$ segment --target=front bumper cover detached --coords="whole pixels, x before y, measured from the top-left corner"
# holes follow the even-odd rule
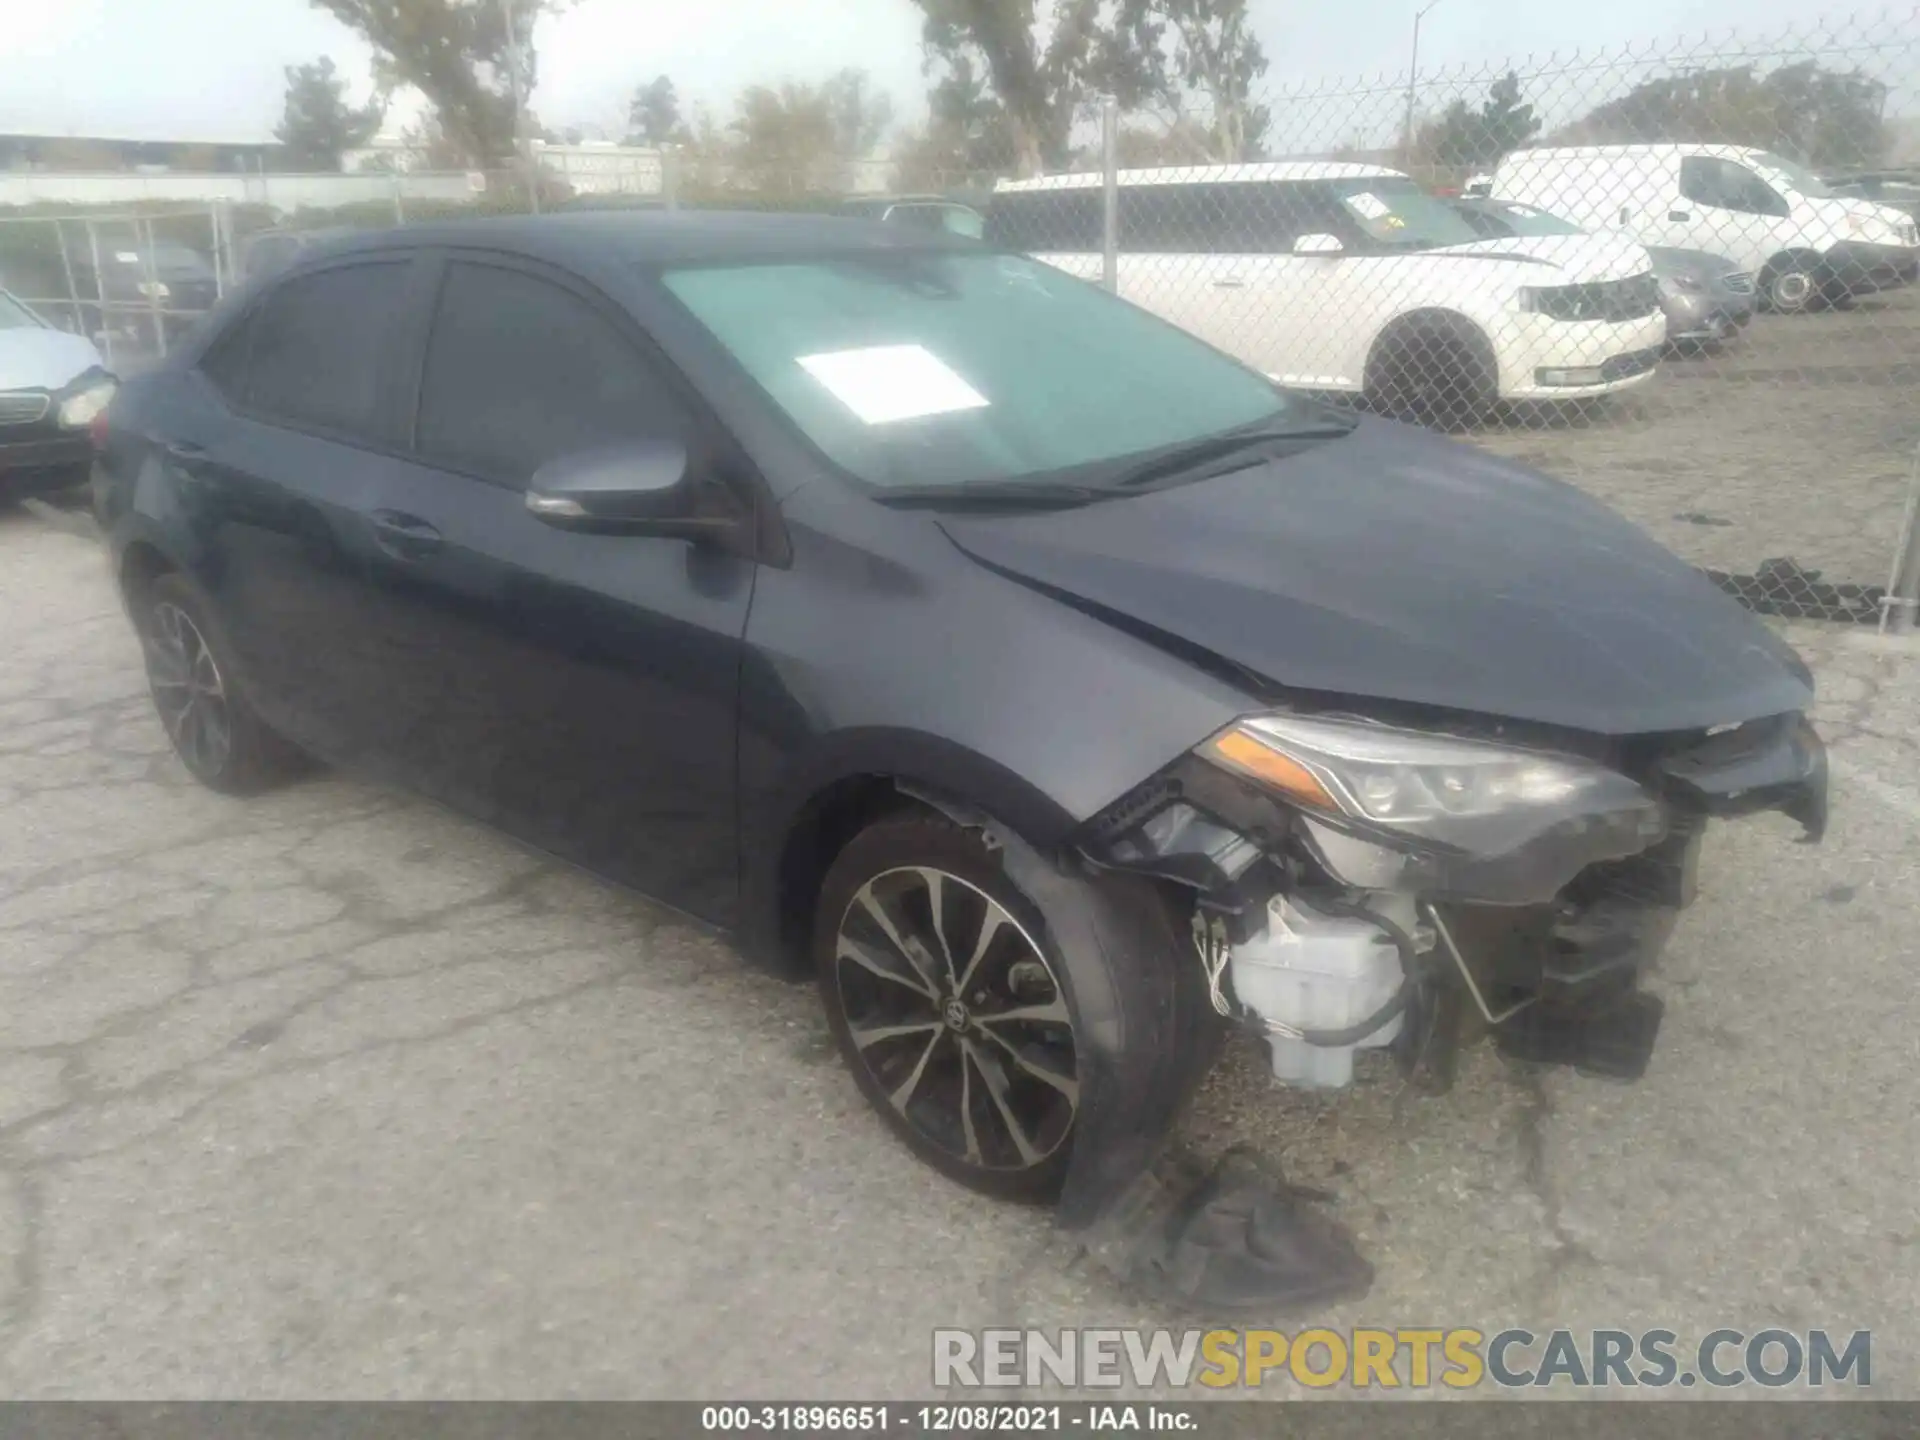
[[[1700,843],[1708,820],[1776,809],[1803,824],[1807,841],[1820,839],[1827,820],[1827,762],[1820,739],[1801,716],[1791,715],[1683,737],[1657,737],[1628,745],[1632,771],[1665,800],[1670,824],[1658,843],[1631,857],[1587,866],[1547,904],[1484,904],[1458,898],[1426,906],[1445,948],[1428,953],[1394,1053],[1419,1090],[1447,1089],[1463,1032],[1479,1022],[1507,1056],[1621,1078],[1638,1077],[1649,1060],[1662,1016],[1660,1001],[1639,986],[1695,892]],[[1348,1234],[1313,1202],[1326,1197],[1298,1189],[1259,1163],[1232,1151],[1209,1168],[1166,1141],[1218,1044],[1176,1074],[1131,1043],[1118,1009],[1091,1026],[1090,1089],[1113,1103],[1084,1104],[1060,1219],[1115,1276],[1166,1301],[1206,1309],[1285,1309],[1365,1292],[1373,1273]],[[1262,795],[1237,814],[1225,815],[1219,773],[1177,765],[1121,801],[1089,829],[1084,849],[1096,866],[1148,874],[1192,888],[1202,909],[1228,904],[1280,847],[1281,808]],[[1059,936],[1069,957],[1086,942],[1128,949],[1124,888],[1091,899],[1085,936]],[[1096,893],[1038,857],[1009,854],[1022,885]],[[1198,811],[1190,823],[1156,828],[1161,845],[1147,843],[1147,821],[1176,804]],[[1169,1005],[1161,1023],[1208,1024],[1183,981],[1184,1004]],[[1236,854],[1251,832],[1267,856],[1244,870]],[[1200,968],[1182,955],[1158,957],[1190,977]]]

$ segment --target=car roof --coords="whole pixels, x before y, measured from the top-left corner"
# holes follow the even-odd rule
[[[1734,160],[1741,160],[1768,152],[1757,147],[1701,142],[1658,142],[1651,143],[1600,144],[1583,146],[1531,147],[1512,152],[1502,163],[1525,159],[1603,158],[1611,157],[1687,155]]]
[[[1118,185],[1182,185],[1306,181],[1357,178],[1407,178],[1403,172],[1380,166],[1343,162],[1302,161],[1298,162],[1266,162],[1202,166],[1181,166],[1120,170],[1116,177]],[[994,194],[1102,187],[1104,177],[1097,171],[998,182]]]
[[[434,246],[491,248],[563,264],[672,264],[692,262],[794,259],[864,250],[925,250],[955,247],[967,243],[935,233],[842,216],[761,212],[612,210],[425,222],[363,233],[313,248],[316,255],[328,256]]]

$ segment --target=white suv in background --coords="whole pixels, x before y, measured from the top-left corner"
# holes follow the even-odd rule
[[[1644,244],[1687,248],[1728,256],[1738,269],[1758,275],[1761,300],[1776,312],[1800,311],[1821,295],[1832,300],[1909,283],[1920,275],[1920,237],[1912,215],[1868,199],[1835,195],[1817,176],[1791,160],[1747,146],[1667,143],[1520,150],[1505,156],[1494,174],[1490,194],[1554,212],[1583,227],[1621,231]]]
[[[1447,205],[1400,172],[1355,163],[1263,163],[1210,167],[1124,171],[1119,174],[1118,293],[1295,388],[1364,394],[1379,408],[1424,418],[1471,421],[1500,399],[1571,399],[1605,394],[1644,382],[1653,373],[1666,331],[1650,260],[1643,247],[1617,237],[1553,237],[1555,244],[1484,240]],[[985,238],[1087,278],[1102,274],[1102,177],[1078,174],[1001,183],[992,196]]]

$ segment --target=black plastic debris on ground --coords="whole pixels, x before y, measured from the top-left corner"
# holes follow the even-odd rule
[[[1790,558],[1767,558],[1750,576],[1706,568],[1705,576],[1748,608],[1760,614],[1858,624],[1879,623],[1885,587],[1822,583],[1818,570],[1806,570]]]

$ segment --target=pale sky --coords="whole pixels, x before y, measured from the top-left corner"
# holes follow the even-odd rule
[[[195,139],[266,138],[280,116],[285,66],[330,54],[363,94],[368,87],[367,53],[349,32],[303,0],[0,0],[0,130]],[[661,72],[674,76],[685,107],[702,100],[724,116],[740,87],[753,82],[821,78],[842,66],[864,67],[892,97],[902,120],[923,113],[918,11],[910,0],[580,0],[566,14],[540,21],[535,34],[541,77],[532,108],[547,127],[602,126],[616,139],[633,86]],[[1555,5],[1536,0],[1437,0],[1421,25],[1421,71],[1488,66],[1656,43],[1662,54],[1711,56],[1732,48],[1727,36],[1826,35],[1837,45],[1903,38],[1905,50],[1860,62],[1908,76],[1920,69],[1913,27],[1795,0],[1614,0],[1604,5]],[[1255,28],[1273,62],[1266,86],[1405,74],[1416,0],[1351,0],[1339,5],[1306,5],[1297,0],[1249,0]],[[1308,128],[1323,130],[1341,121],[1318,114]],[[1916,109],[1909,94],[1889,107],[1900,114]],[[1568,77],[1562,90],[1599,82]],[[1384,95],[1366,109],[1392,110]]]

